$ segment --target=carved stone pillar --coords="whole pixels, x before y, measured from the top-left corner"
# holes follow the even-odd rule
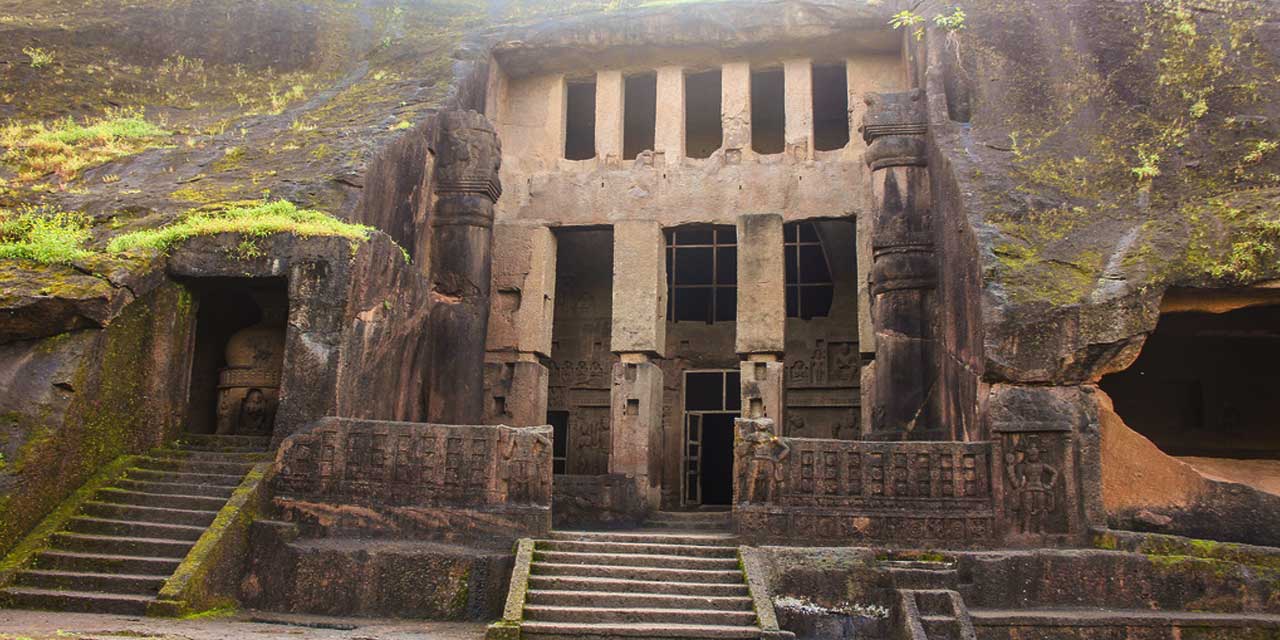
[[[427,331],[429,363],[426,396],[426,414],[428,422],[444,424],[480,424],[484,417],[484,361],[491,288],[491,249],[494,206],[502,191],[498,177],[501,155],[497,133],[484,117],[474,112],[441,112],[436,142],[435,203],[431,225],[431,310]]]
[[[926,440],[949,439],[945,429],[937,423],[935,383],[938,379],[934,323],[936,276],[937,271],[932,228],[925,140],[927,125],[924,93],[918,89],[900,93],[866,95],[867,110],[861,132],[869,146],[864,156],[872,172],[872,237],[873,263],[871,275],[873,318],[876,340],[875,383],[872,401],[870,438],[892,440]]]
[[[785,247],[782,216],[778,214],[745,214],[737,218],[737,272],[738,276],[737,319],[735,337],[736,350],[743,358],[740,377],[742,416],[751,419],[770,418],[778,425],[783,425],[785,367],[782,358],[785,351],[786,310],[785,293]]]
[[[663,371],[644,354],[622,354],[620,361],[614,364],[611,387],[611,436],[609,466],[609,473],[624,475],[634,479],[641,501],[650,509],[657,509],[661,493],[661,472],[660,457],[662,436]]]

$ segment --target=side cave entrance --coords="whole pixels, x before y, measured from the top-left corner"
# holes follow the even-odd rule
[[[685,477],[684,492],[686,506],[728,506],[732,503],[733,488],[734,420],[741,415],[740,372],[736,370],[684,371]]]
[[[192,358],[191,388],[186,431],[190,433],[230,435],[269,435],[272,431],[278,404],[288,310],[286,281],[281,278],[210,278],[188,281],[197,305],[195,349]]]
[[[1280,299],[1256,306],[1241,306],[1247,302],[1200,293],[1194,295],[1173,293],[1166,298],[1160,320],[1136,361],[1126,370],[1104,377],[1099,387],[1111,397],[1116,412],[1130,428],[1146,437],[1164,452],[1187,463],[1204,475],[1240,483],[1273,493],[1280,493],[1280,379],[1275,363],[1280,361]]]

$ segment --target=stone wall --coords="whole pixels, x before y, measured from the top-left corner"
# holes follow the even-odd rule
[[[284,440],[276,456],[276,476],[273,482],[275,507],[285,519],[298,524],[306,537],[378,537],[408,540],[441,539],[500,547],[518,537],[545,534],[550,528],[551,478],[551,436],[549,427],[464,426],[360,420],[329,417]]]

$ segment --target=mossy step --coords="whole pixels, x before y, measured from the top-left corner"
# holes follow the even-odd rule
[[[117,483],[115,488],[132,491],[155,494],[186,495],[196,495],[221,498],[225,500],[230,497],[235,490],[235,486],[209,484],[204,483],[158,482],[153,481],[125,479]]]
[[[199,446],[228,447],[253,447],[264,449],[270,445],[271,435],[227,435],[183,433],[178,438],[178,447]]]
[[[217,512],[208,510],[187,510],[90,501],[81,509],[84,515],[108,519],[177,524],[206,527],[213,522]]]
[[[756,617],[754,611],[726,611],[707,609],[638,608],[622,607],[615,608],[537,605],[525,605],[525,620],[538,621],[576,623],[638,623],[659,624],[663,623],[738,626],[755,625]]]
[[[135,468],[127,469],[126,478],[135,480],[191,484],[206,484],[234,488],[241,482],[244,474],[208,473],[198,473]]]
[[[148,457],[141,458],[137,464],[138,468],[165,471],[174,471],[188,473],[223,474],[244,476],[252,467],[253,462],[218,462],[169,457]]]
[[[534,557],[535,563],[544,561],[565,564],[583,564],[682,569],[727,570],[738,570],[738,560],[734,557],[709,558],[684,556],[634,553],[587,553],[535,550]]]
[[[625,624],[605,623],[564,623],[528,621],[521,624],[521,640],[564,640],[588,638],[594,639],[617,638],[633,638],[675,640],[711,640],[759,638],[761,631],[756,627],[721,625],[662,624],[648,623]]]
[[[740,570],[703,570],[605,565],[591,564],[567,564],[544,562],[534,562],[530,570],[535,575],[621,579],[673,582],[733,584],[744,584],[744,579]]]
[[[146,454],[151,457],[162,458],[173,458],[197,461],[208,462],[255,463],[269,460],[271,456],[267,453],[259,450],[249,450],[235,451],[188,449],[153,449]]]
[[[70,532],[97,535],[106,535],[151,538],[163,538],[196,541],[206,529],[204,527],[174,524],[100,518],[85,516],[77,516],[69,521],[66,530]]]
[[[558,540],[537,541],[536,548],[540,550],[586,553],[623,554],[643,554],[671,556],[686,556],[706,558],[727,558],[737,560],[737,551],[735,547],[725,546],[705,546],[701,545],[628,542],[605,542]]]
[[[148,603],[154,600],[152,596],[132,594],[109,594],[94,592],[44,589],[24,587],[11,587],[0,591],[0,603],[8,608],[52,610],[66,612],[104,613],[124,615],[145,615]]]
[[[749,595],[748,587],[742,582],[735,584],[633,580],[627,579],[588,577],[530,575],[528,588],[536,590],[591,591],[699,596],[710,597],[737,597]]]
[[[50,589],[90,591],[120,594],[153,595],[157,594],[169,576],[165,575],[145,575],[54,570],[30,570],[19,572],[16,582],[18,586]]]
[[[609,532],[587,531],[553,531],[548,538],[554,540],[592,542],[618,542],[627,543],[737,547],[737,537],[727,533],[697,532],[683,533],[658,531],[648,532]]]
[[[192,510],[219,510],[226,502],[225,498],[197,495],[189,495],[141,492],[115,488],[107,488],[97,492],[94,497],[96,501],[110,503]]]
[[[573,591],[534,589],[527,592],[527,603],[531,605],[563,605],[570,604],[574,606],[613,609],[621,608],[684,609],[730,611],[753,611],[753,600],[745,596],[702,596],[658,594],[635,591],[614,592],[604,591]]]
[[[54,548],[71,551],[93,552],[116,555],[136,555],[156,557],[183,558],[195,543],[191,541],[156,538],[137,538],[133,537],[93,535],[65,532],[58,532],[53,535]]]
[[[39,569],[112,573],[170,575],[180,566],[181,558],[161,558],[138,556],[77,552],[60,550],[50,550],[38,554],[33,565]]]

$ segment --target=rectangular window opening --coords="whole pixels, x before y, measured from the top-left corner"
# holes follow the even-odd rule
[[[553,474],[566,474],[566,468],[568,444],[568,434],[569,412],[561,410],[553,410],[547,412],[547,423],[553,426]]]
[[[627,160],[635,159],[641,152],[653,149],[655,145],[656,123],[656,104],[657,82],[656,74],[648,73],[625,77],[624,97],[623,157]]]
[[[668,318],[671,322],[694,321],[709,323],[736,321],[736,234],[733,226],[691,225],[667,230]]]
[[[752,147],[755,152],[764,155],[783,153],[785,146],[785,87],[784,72],[780,67],[771,69],[753,70],[751,74],[751,115]]]
[[[565,158],[569,160],[587,160],[595,157],[595,133],[596,85],[594,81],[574,81],[567,84]]]
[[[850,139],[847,73],[845,65],[815,65],[812,72],[813,92],[814,141],[816,150],[823,151],[839,150],[848,145]]]
[[[721,115],[722,83],[721,71],[718,69],[709,71],[685,75],[685,115],[686,137],[685,144],[687,157],[698,159],[708,158],[721,148],[723,140],[722,119]]]

